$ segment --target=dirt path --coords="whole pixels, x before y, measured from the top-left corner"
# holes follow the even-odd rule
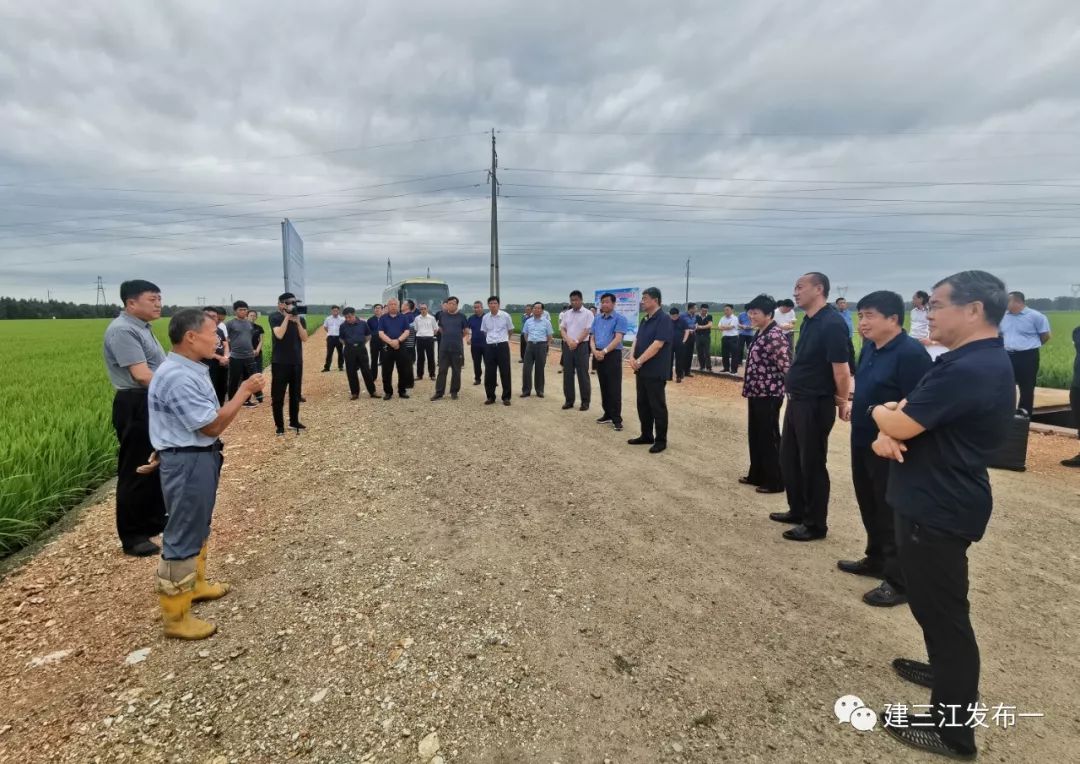
[[[203,643],[177,643],[160,638],[152,582],[154,562],[120,557],[112,536],[111,497],[85,511],[81,520],[0,584],[0,761],[353,762],[417,762],[420,743],[433,731],[445,761],[560,762],[924,760],[894,745],[880,729],[866,735],[837,724],[831,706],[840,695],[854,693],[878,710],[886,703],[925,703],[928,694],[894,677],[887,665],[894,655],[923,656],[920,634],[907,608],[881,611],[859,602],[871,582],[837,572],[835,559],[858,556],[864,539],[850,487],[845,425],[837,425],[831,445],[834,492],[828,541],[802,545],[785,542],[766,514],[784,504],[780,496],[761,497],[735,483],[745,466],[744,408],[732,381],[697,378],[668,388],[672,416],[670,449],[656,457],[624,444],[636,431],[629,376],[624,389],[627,431],[597,426],[598,393],[591,412],[561,411],[561,376],[549,367],[547,397],[488,407],[469,376],[460,401],[428,402],[433,383],[420,381],[410,401],[349,400],[343,373],[318,374],[318,343],[310,343],[303,418],[310,429],[302,438],[275,439],[266,405],[229,431],[210,570],[236,585],[232,595],[198,607],[221,631]],[[1047,715],[979,733],[984,760],[1064,762],[1075,756],[1080,737],[1077,697],[1080,570],[1074,544],[1080,530],[1080,476],[1055,465],[1076,443],[1046,436],[1033,442],[1030,472],[992,474],[998,505],[987,538],[971,550],[973,614],[983,653],[982,699]],[[126,666],[126,655],[150,647],[145,661]],[[43,666],[33,661],[58,651],[71,651]]]

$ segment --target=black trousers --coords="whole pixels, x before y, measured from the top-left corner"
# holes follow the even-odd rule
[[[544,394],[546,361],[549,350],[549,342],[528,342],[523,340],[522,344],[525,349],[523,360],[524,365],[522,390],[523,394],[530,394],[535,387],[536,393]]]
[[[393,374],[396,367],[398,378],[398,394],[405,393],[412,385],[412,366],[408,350],[403,347],[395,348],[385,344],[381,352],[382,358],[383,390],[386,395],[393,395]]]
[[[335,351],[337,355],[337,365],[339,370],[343,368],[343,357],[342,342],[339,336],[333,336],[327,335],[326,340],[326,356],[324,366],[324,370],[330,369]]]
[[[384,346],[381,340],[377,336],[372,336],[369,342],[370,364],[373,382],[377,380],[379,373],[381,361],[381,355]]]
[[[472,359],[474,376],[474,382],[480,382],[482,379],[482,368],[485,354],[484,350],[484,346],[479,346],[471,343],[470,350]]]
[[[620,348],[616,348],[613,352],[609,353],[603,360],[596,363],[596,368],[603,412],[604,416],[611,419],[614,424],[622,424],[622,353]]]
[[[146,463],[153,450],[149,437],[148,395],[145,388],[122,390],[115,393],[112,410],[112,420],[119,444],[117,471],[116,506],[116,522],[117,532],[123,546],[129,547],[142,540],[161,533],[166,523],[166,512],[158,470],[146,476],[135,473],[136,468]]]
[[[251,358],[230,358],[229,365],[227,370],[228,380],[228,396],[230,399],[235,396],[241,383],[250,377],[259,372],[258,363],[257,359],[253,357]]]
[[[782,489],[784,485],[780,463],[780,446],[781,440],[779,418],[784,398],[776,397],[751,397],[746,399],[748,404],[748,440],[750,463],[748,474],[749,482],[753,485],[771,489]]]
[[[461,387],[461,372],[464,361],[464,355],[462,350],[450,350],[442,347],[440,342],[439,366],[435,389],[435,395],[444,395],[447,373],[451,372],[451,380],[450,391],[452,395],[457,394]]]
[[[741,366],[744,360],[748,358],[750,345],[752,344],[755,338],[754,335],[743,335],[739,334],[738,365]],[[853,350],[851,354],[855,354]]]
[[[781,448],[781,465],[790,513],[810,529],[826,532],[830,482],[827,466],[828,437],[835,423],[836,411],[832,396],[806,399],[789,399],[785,411]]]
[[[582,405],[589,405],[591,401],[591,382],[589,373],[590,353],[588,343],[583,341],[572,351],[566,343],[562,344],[562,360],[564,380],[563,384],[565,401],[570,404],[575,404],[575,376],[580,390],[580,397]]]
[[[360,378],[362,377],[365,387],[370,395],[374,396],[376,391],[372,369],[370,365],[367,349],[364,344],[349,344],[344,347],[344,357],[345,369],[351,395],[359,395],[360,389]]]
[[[691,371],[692,363],[695,351],[695,338],[692,334],[690,340],[684,342],[682,347],[684,370],[684,376],[691,376]]]
[[[635,377],[637,400],[637,411],[641,428],[641,436],[646,439],[654,439],[659,442],[667,442],[668,415],[665,392],[666,378],[643,377],[638,373]]]
[[[1080,387],[1075,386],[1070,389],[1070,405],[1073,413],[1075,426],[1078,432],[1078,437],[1080,437]],[[1080,384],[1080,379],[1077,379],[1073,381]]]
[[[694,339],[699,365],[699,369],[711,371],[711,331],[696,331]]]
[[[429,375],[434,378],[436,373],[435,352],[435,337],[416,337],[417,378],[422,379],[425,375],[425,360],[426,358]]]
[[[495,400],[496,384],[496,374],[497,372],[502,389],[502,400],[511,400],[511,364],[509,343],[504,341],[496,344],[486,343],[484,351],[485,374],[484,378],[485,388],[488,400]]]
[[[722,371],[735,373],[740,365],[741,357],[739,350],[739,336],[721,336],[721,355]]]
[[[968,707],[977,702],[980,667],[980,655],[970,616],[967,550],[971,542],[956,535],[918,523],[900,515],[896,518],[900,565],[906,582],[911,612],[922,629],[929,662],[933,670],[933,684],[930,701],[934,715],[947,718],[948,706],[959,705],[958,720],[965,721]],[[962,751],[971,752],[975,750],[974,729],[969,726],[947,726],[937,728],[943,739]]]
[[[417,355],[415,343],[415,337],[410,345],[408,344],[403,347],[409,366],[407,387],[411,389],[414,385],[415,379],[414,371],[417,360]]]
[[[905,592],[903,574],[898,560],[894,510],[885,499],[890,461],[875,455],[871,447],[851,445],[851,462],[854,491],[867,537],[865,556],[884,569],[884,579],[898,591]]]
[[[674,375],[676,379],[682,379],[688,373],[687,355],[685,352],[685,347],[683,343],[673,343],[672,354]],[[676,334],[681,336],[682,330],[677,329]]]
[[[524,335],[519,335],[519,361],[524,362],[527,346],[527,341]]]
[[[224,404],[228,390],[229,380],[229,366],[222,366],[218,359],[222,356],[215,356],[205,362],[209,370],[209,374],[210,380],[218,400],[219,406]]]
[[[301,364],[271,363],[272,378],[271,385],[271,400],[273,416],[276,428],[280,430],[284,428],[284,421],[283,416],[286,391],[288,395],[289,407],[289,424],[293,425],[299,421],[299,411],[301,392],[301,383],[303,368]]]
[[[1040,353],[1038,349],[1022,351],[1008,352],[1012,366],[1016,384],[1019,388],[1019,395],[1018,408],[1024,410],[1029,416],[1033,410],[1036,381],[1040,363]]]

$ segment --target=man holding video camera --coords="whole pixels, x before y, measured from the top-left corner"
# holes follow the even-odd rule
[[[307,428],[299,422],[300,388],[302,373],[302,346],[309,336],[301,313],[306,311],[306,306],[301,306],[292,292],[285,292],[278,297],[278,312],[270,315],[268,320],[272,335],[271,371],[272,375],[271,393],[272,409],[277,435],[282,436],[285,431],[283,413],[286,389],[289,397],[289,427],[298,433]]]

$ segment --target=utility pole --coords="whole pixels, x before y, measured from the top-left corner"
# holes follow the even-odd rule
[[[392,279],[391,262],[388,257],[387,263],[386,280],[386,284],[388,285],[392,284]]]
[[[691,260],[688,258],[686,262],[686,286],[684,298],[684,304],[688,303],[689,286],[690,276],[690,264]]]
[[[107,300],[103,286],[103,280],[101,276],[98,276],[96,282],[95,315],[100,316],[103,309],[108,305]]]
[[[498,238],[497,198],[499,183],[497,177],[497,159],[495,131],[492,127],[491,136],[492,145],[491,158],[491,168],[488,175],[488,180],[491,186],[491,221],[490,244],[490,295],[500,297],[499,251]]]

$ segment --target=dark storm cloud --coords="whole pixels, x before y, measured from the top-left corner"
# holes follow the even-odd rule
[[[780,294],[806,269],[822,269],[854,294],[885,286],[909,293],[958,268],[987,267],[1030,294],[1057,295],[1075,281],[1080,185],[1077,8],[1074,3],[673,3],[428,2],[259,3],[7,3],[0,33],[0,114],[6,128],[0,158],[0,293],[90,300],[98,274],[111,287],[132,274],[154,279],[176,303],[238,294],[259,302],[280,290],[279,220],[288,215],[305,238],[311,301],[376,299],[391,257],[396,277],[433,272],[463,295],[487,293],[489,127],[498,128],[503,291],[505,298],[561,300],[570,288],[658,284],[670,298],[682,294],[685,261],[691,258],[692,296],[741,300],[763,289]]]

